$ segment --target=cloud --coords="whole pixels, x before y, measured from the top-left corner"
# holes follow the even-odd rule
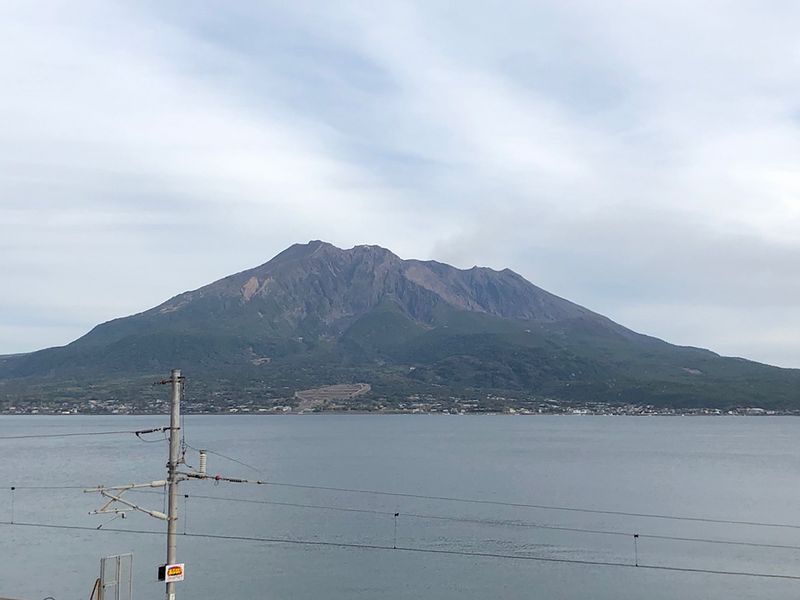
[[[787,341],[800,334],[796,313],[800,248],[800,80],[800,46],[792,26],[800,15],[795,3],[679,3],[622,2],[611,6],[588,2],[506,3],[501,11],[476,3],[385,3],[380,10],[349,2],[315,5],[197,3],[192,9],[160,3],[62,3],[43,11],[24,3],[3,5],[0,33],[8,50],[0,61],[0,75],[11,91],[0,98],[0,252],[0,278],[9,283],[0,310],[17,316],[4,326],[0,353],[68,342],[97,322],[147,308],[174,294],[266,260],[291,243],[319,237],[346,246],[378,242],[405,256],[513,268],[539,284],[642,331],[676,341],[789,366],[800,366],[800,356]]]

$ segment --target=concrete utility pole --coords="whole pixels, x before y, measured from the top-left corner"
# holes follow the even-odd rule
[[[178,469],[180,464],[185,464],[182,453],[181,432],[181,417],[180,406],[184,379],[179,369],[172,369],[170,378],[156,383],[162,385],[171,384],[170,421],[169,427],[161,427],[132,432],[138,436],[148,433],[154,433],[169,430],[169,455],[167,465],[167,479],[138,484],[134,483],[123,485],[107,487],[103,485],[84,490],[85,493],[99,493],[106,501],[101,507],[89,514],[114,514],[110,522],[119,517],[124,518],[127,512],[138,511],[167,522],[167,563],[158,568],[158,579],[166,583],[166,600],[175,600],[175,583],[185,579],[184,564],[177,562],[178,504],[178,483],[190,477],[206,478],[205,473],[180,473]],[[142,507],[122,497],[126,492],[142,488],[165,488],[168,493],[168,509],[166,514]],[[205,454],[201,451],[201,466],[205,468]]]
[[[178,476],[177,471],[180,458],[180,411],[181,389],[182,382],[180,369],[172,369],[171,374],[171,382],[172,388],[170,425],[168,475],[167,481],[168,491],[167,548],[167,565],[177,564],[177,546]],[[175,583],[168,581],[166,585],[166,600],[175,600]]]

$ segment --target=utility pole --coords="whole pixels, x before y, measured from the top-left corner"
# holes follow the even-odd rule
[[[173,565],[177,563],[178,475],[177,471],[180,458],[180,411],[181,389],[182,382],[180,369],[172,369],[171,374],[171,384],[172,388],[169,445],[169,461],[167,465],[168,475],[167,481],[168,491],[167,537],[167,565]],[[167,580],[166,587],[166,600],[175,600],[175,583]]]
[[[181,445],[181,402],[183,379],[180,369],[172,369],[170,378],[155,383],[162,385],[171,384],[170,421],[169,427],[161,427],[133,432],[138,436],[149,433],[169,431],[169,455],[167,465],[167,479],[138,484],[134,483],[108,487],[103,485],[83,490],[87,493],[98,493],[107,501],[99,508],[89,514],[113,514],[114,516],[109,523],[118,517],[125,518],[127,512],[138,511],[158,519],[167,521],[167,563],[158,568],[158,579],[166,584],[166,600],[175,600],[175,582],[183,581],[185,576],[184,564],[177,562],[178,508],[178,483],[189,478],[206,479],[205,469],[206,463],[205,451],[201,451],[201,473],[195,472],[183,473],[178,471],[179,465],[184,463]],[[168,494],[168,509],[166,514],[145,508],[122,497],[126,492],[142,488],[165,488]],[[96,527],[99,529],[108,523]]]

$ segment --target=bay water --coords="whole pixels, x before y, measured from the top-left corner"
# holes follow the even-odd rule
[[[800,419],[788,417],[670,417],[350,415],[252,416],[186,416],[183,430],[189,446],[209,449],[209,473],[311,487],[236,484],[195,481],[181,483],[179,553],[186,566],[186,580],[178,584],[177,597],[195,600],[242,599],[325,599],[329,600],[535,598],[552,599],[797,598],[800,580],[647,568],[658,567],[800,576]],[[164,535],[164,522],[134,512],[94,530],[111,517],[88,514],[103,503],[99,495],[82,493],[81,486],[114,485],[164,479],[167,447],[162,434],[143,435],[149,444],[131,435],[0,440],[0,522],[15,523],[73,525],[79,530],[0,524],[0,598],[71,600],[88,598],[103,556],[133,552],[134,599],[163,598],[156,571],[166,555]],[[167,424],[167,416],[0,416],[0,437],[90,431],[147,429]],[[125,495],[147,509],[164,510],[163,493],[153,490]],[[360,493],[346,490],[380,491],[446,499]],[[197,466],[197,453],[189,447],[185,461]],[[452,498],[485,500],[507,504],[456,502]],[[616,513],[686,517],[709,520],[687,520]],[[767,522],[781,527],[711,521]]]

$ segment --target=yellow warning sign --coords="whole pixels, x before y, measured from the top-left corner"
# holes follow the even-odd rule
[[[185,572],[184,563],[179,563],[181,564],[166,565],[165,572],[165,582],[178,582],[184,580]]]

